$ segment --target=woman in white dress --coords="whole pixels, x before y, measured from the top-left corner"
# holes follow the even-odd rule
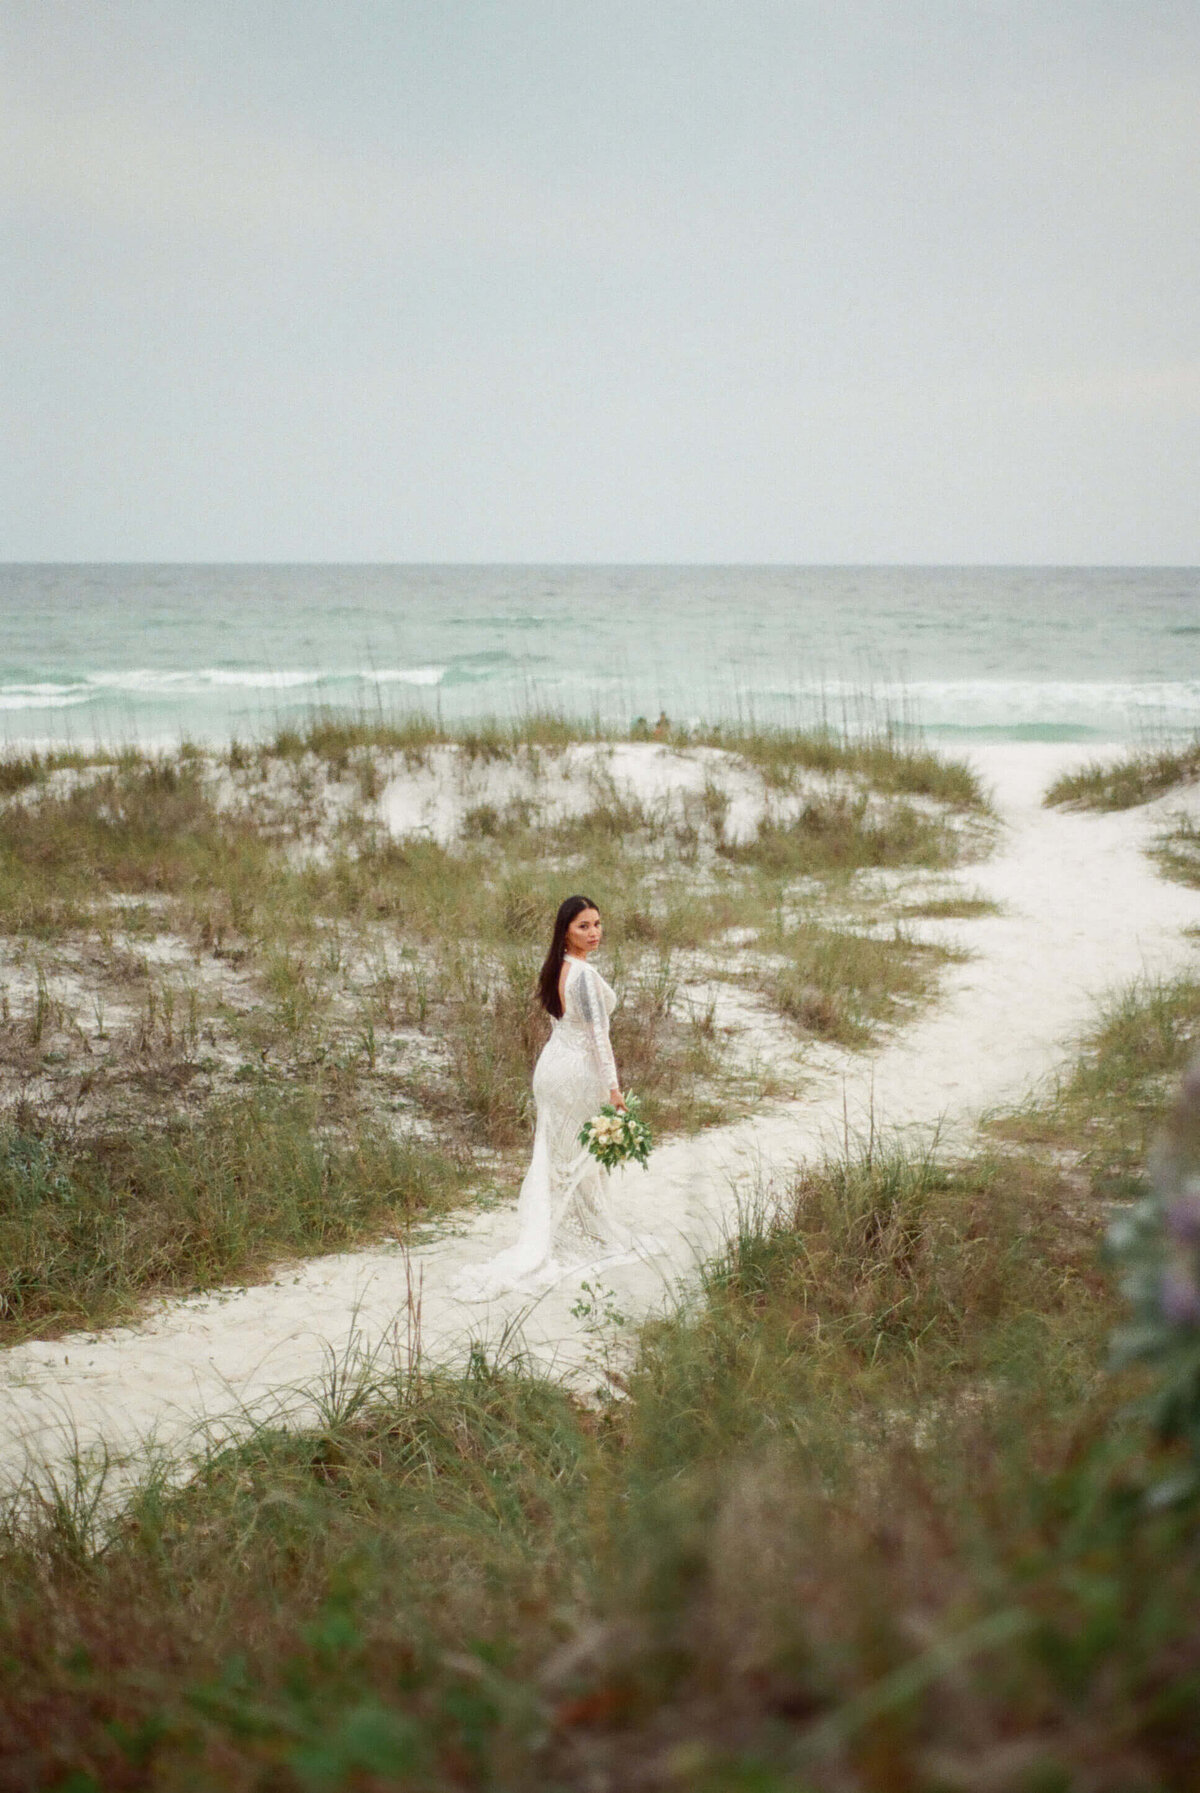
[[[628,1249],[632,1242],[609,1214],[605,1199],[606,1172],[579,1141],[580,1128],[606,1102],[621,1110],[624,1104],[609,1036],[609,1018],[617,1000],[613,991],[588,960],[600,945],[603,931],[598,909],[588,896],[566,898],[557,911],[551,944],[538,981],[538,998],[552,1019],[552,1034],[538,1059],[533,1076],[536,1128],[532,1158],[518,1198],[518,1236],[515,1244],[483,1266],[462,1272],[453,1291],[461,1298],[479,1300],[514,1289],[537,1292],[572,1272],[594,1265]]]

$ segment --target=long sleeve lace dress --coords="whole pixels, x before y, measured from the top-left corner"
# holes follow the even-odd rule
[[[453,1292],[464,1300],[484,1300],[512,1289],[535,1293],[566,1276],[627,1253],[635,1244],[610,1213],[605,1197],[606,1172],[579,1142],[580,1128],[609,1098],[618,1081],[609,1035],[609,1018],[616,1003],[615,994],[600,974],[585,961],[567,956],[562,1017],[553,1022],[551,1036],[538,1059],[533,1075],[536,1127],[532,1158],[517,1201],[518,1235],[516,1242],[487,1263],[461,1273]]]

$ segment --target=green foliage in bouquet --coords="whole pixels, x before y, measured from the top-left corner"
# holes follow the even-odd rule
[[[1150,1193],[1109,1230],[1108,1249],[1121,1270],[1121,1288],[1133,1311],[1114,1341],[1117,1365],[1142,1362],[1156,1371],[1156,1381],[1146,1403],[1147,1414],[1163,1442],[1187,1445],[1192,1464],[1157,1490],[1162,1499],[1200,1492],[1200,1063],[1197,1059],[1184,1080],[1178,1102],[1152,1160]]]
[[[579,1135],[580,1142],[606,1169],[611,1170],[621,1163],[632,1160],[645,1167],[652,1148],[652,1136],[649,1128],[641,1117],[640,1105],[637,1096],[629,1095],[623,1112],[608,1104],[603,1105],[598,1113],[585,1123]]]

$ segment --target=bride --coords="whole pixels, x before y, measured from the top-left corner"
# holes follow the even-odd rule
[[[540,1003],[552,1018],[552,1031],[532,1074],[537,1122],[532,1158],[520,1192],[517,1210],[519,1228],[516,1242],[485,1265],[462,1272],[452,1291],[462,1299],[483,1300],[509,1290],[539,1291],[573,1272],[627,1253],[633,1242],[610,1216],[605,1199],[606,1172],[579,1141],[580,1130],[604,1103],[625,1108],[609,1036],[609,1018],[617,1000],[613,991],[588,960],[600,945],[603,931],[598,909],[589,897],[578,895],[567,898],[557,910],[551,943],[537,983]]]

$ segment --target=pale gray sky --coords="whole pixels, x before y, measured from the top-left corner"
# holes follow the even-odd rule
[[[4,471],[0,488],[0,559],[1192,562],[1200,561],[1200,4],[1188,0],[451,0],[0,0],[5,42],[3,239]]]

